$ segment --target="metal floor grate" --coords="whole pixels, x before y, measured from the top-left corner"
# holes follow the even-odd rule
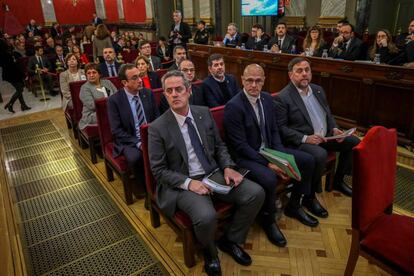
[[[71,149],[50,121],[43,121],[0,129],[0,137],[6,159],[5,163],[8,175],[9,188],[12,193],[16,208],[19,212],[18,223],[28,271],[30,275],[169,275],[162,264],[157,260],[119,209],[113,202],[99,182],[78,154]]]

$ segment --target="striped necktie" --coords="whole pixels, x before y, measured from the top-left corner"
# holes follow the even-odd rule
[[[137,136],[139,140],[141,142],[140,135],[139,127],[145,123],[146,122],[144,114],[144,111],[138,96],[134,96],[133,99],[135,103],[137,119],[138,123]]]

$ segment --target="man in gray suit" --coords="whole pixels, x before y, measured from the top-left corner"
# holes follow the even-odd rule
[[[221,275],[221,270],[214,239],[217,222],[215,209],[212,202],[212,198],[228,202],[235,203],[236,208],[232,220],[223,236],[219,241],[218,245],[221,250],[228,253],[239,263],[243,265],[251,265],[251,257],[238,245],[245,242],[248,231],[263,203],[264,197],[264,191],[259,185],[246,179],[234,169],[235,164],[231,159],[226,147],[220,136],[212,116],[207,107],[189,105],[190,91],[190,83],[182,72],[174,70],[167,73],[162,79],[165,96],[171,108],[149,126],[149,155],[152,171],[157,182],[157,202],[165,214],[172,216],[178,208],[188,214],[192,221],[196,238],[204,248],[205,269],[208,275]],[[228,194],[212,193],[211,189],[202,182],[203,177],[216,169],[224,170],[224,177],[227,184],[233,183],[234,187]]]
[[[328,104],[323,88],[317,85],[311,83],[312,75],[310,64],[306,58],[300,57],[296,57],[289,62],[288,69],[291,83],[286,86],[278,95],[276,99],[276,110],[278,123],[282,138],[282,142],[288,146],[302,150],[314,156],[316,163],[313,179],[312,189],[312,193],[321,191],[321,177],[326,164],[328,151],[334,151],[339,152],[339,160],[334,179],[333,188],[340,191],[344,194],[350,196],[352,195],[352,190],[344,181],[344,175],[351,175],[352,163],[352,148],[359,143],[359,139],[354,136],[350,136],[343,139],[331,140],[327,141],[325,137],[338,135],[343,133],[338,127],[330,110]],[[312,197],[307,199],[312,201]]]

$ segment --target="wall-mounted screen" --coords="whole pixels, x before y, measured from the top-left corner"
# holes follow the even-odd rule
[[[278,4],[279,0],[242,0],[241,3],[241,12],[242,16],[277,16],[278,14]]]

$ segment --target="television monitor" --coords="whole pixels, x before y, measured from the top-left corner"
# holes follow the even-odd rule
[[[241,15],[244,16],[277,16],[278,14],[279,4],[279,0],[242,0],[241,3]]]

